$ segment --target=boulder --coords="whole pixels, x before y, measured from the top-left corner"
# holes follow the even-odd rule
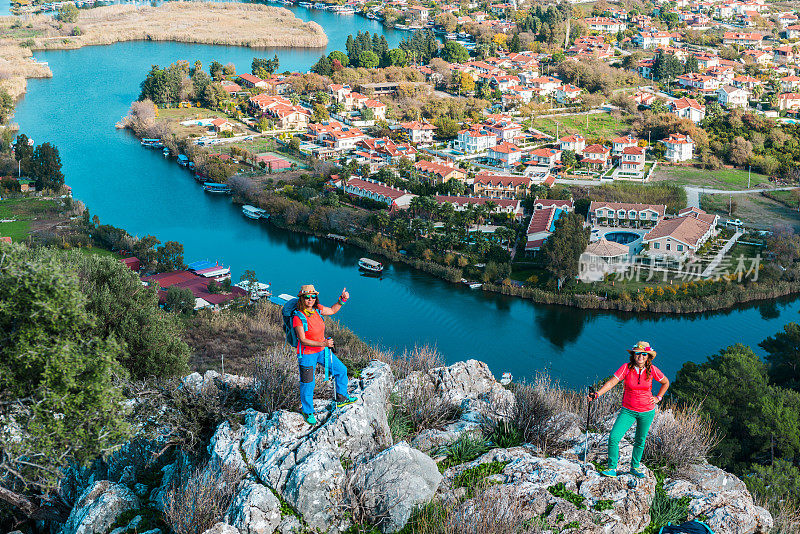
[[[593,467],[586,470],[586,476],[580,486],[578,493],[586,499],[585,503],[588,509],[593,509],[603,501],[610,501],[614,507],[601,512],[604,516],[604,521],[613,526],[608,532],[616,534],[634,534],[643,531],[650,523],[649,511],[654,498],[657,481],[650,470],[645,467],[642,468],[646,476],[642,479],[637,479],[630,475],[624,474],[615,478],[602,477]]]
[[[329,450],[337,457],[352,459],[375,452],[391,445],[392,441],[387,418],[386,405],[394,379],[391,369],[384,362],[372,361],[362,372],[360,378],[351,380],[351,391],[360,398],[356,403],[336,410],[333,414],[325,413],[318,414],[319,424],[315,427],[308,426],[299,413],[280,410],[270,416],[250,409],[244,412],[244,424],[235,427],[227,422],[220,425],[212,438],[209,448],[212,460],[232,466],[243,471],[252,468],[263,482],[283,493],[293,469],[316,451]],[[326,401],[320,401],[320,407],[327,405]]]
[[[330,449],[320,449],[306,456],[302,463],[296,465],[292,470],[287,480],[283,494],[286,499],[302,516],[306,523],[311,529],[328,530],[340,521],[342,506],[344,470],[336,452]]]
[[[269,488],[249,480],[240,483],[239,489],[225,516],[226,523],[235,527],[243,534],[273,534],[281,520],[281,506],[279,501]]]
[[[234,527],[228,524],[222,522],[218,522],[212,527],[204,532],[203,534],[240,534],[240,532]]]
[[[419,433],[411,442],[411,446],[421,451],[428,453],[456,441],[461,433],[455,432],[432,429],[428,429]]]
[[[300,534],[303,532],[303,528],[302,524],[298,518],[294,516],[286,516],[281,522],[278,527],[278,532],[281,534]]]
[[[138,497],[127,487],[106,480],[96,482],[83,492],[75,504],[67,520],[61,530],[61,534],[101,534],[107,532],[110,528],[124,512],[139,508],[140,504]]]
[[[385,533],[396,532],[403,528],[410,517],[414,506],[428,502],[433,497],[442,479],[436,464],[431,458],[420,451],[409,446],[404,441],[382,452],[367,462],[359,465],[355,471],[354,498],[359,500],[358,504],[378,527]]]
[[[767,510],[755,504],[744,483],[737,477],[708,463],[690,466],[679,473],[681,478],[665,480],[664,490],[670,498],[680,498],[686,496],[690,498],[688,506],[690,517],[706,516],[705,522],[718,534],[745,534],[769,531],[773,524],[773,518]]]
[[[460,361],[448,367],[442,367],[433,369],[428,373],[431,378],[436,389],[445,401],[455,404],[459,404],[465,399],[473,399],[484,398],[489,401],[503,401],[512,402],[513,394],[498,383],[486,363],[475,360]]]

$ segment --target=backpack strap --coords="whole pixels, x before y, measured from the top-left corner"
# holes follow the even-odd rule
[[[292,312],[292,317],[297,316],[300,320],[304,331],[308,331],[308,321],[305,314],[297,309]],[[297,346],[297,350],[298,358],[302,352],[301,347],[301,343],[298,338]],[[315,313],[319,314],[319,312],[315,307],[311,310]]]

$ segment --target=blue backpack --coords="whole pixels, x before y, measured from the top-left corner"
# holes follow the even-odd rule
[[[658,534],[714,534],[713,530],[706,524],[701,521],[693,520],[679,525],[674,525],[670,524],[660,529]]]
[[[300,343],[295,330],[292,324],[293,317],[297,316],[301,321],[304,331],[308,330],[307,316],[296,309],[298,298],[295,297],[284,304],[282,308],[283,328],[285,335],[286,342],[292,347],[297,349],[297,353],[300,354]]]

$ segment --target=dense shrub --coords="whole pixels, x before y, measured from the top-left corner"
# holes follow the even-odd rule
[[[691,404],[684,406],[675,406],[663,407],[660,413],[656,417],[646,438],[644,455],[645,459],[655,465],[679,468],[705,460],[714,447],[718,445],[720,439],[714,424],[708,418],[703,416],[700,404]]]

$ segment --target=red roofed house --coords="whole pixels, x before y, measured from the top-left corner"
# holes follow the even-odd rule
[[[625,148],[638,146],[638,139],[630,135],[622,137],[616,138],[612,140],[612,156],[616,157],[621,156]]]
[[[211,125],[212,125],[215,132],[219,133],[228,131],[231,132],[233,131],[233,124],[226,119],[218,118],[211,121]]]
[[[702,121],[705,116],[705,106],[690,98],[685,97],[672,101],[669,105],[672,113],[682,118],[687,118],[696,123]]]
[[[501,163],[504,168],[510,168],[515,167],[520,164],[523,151],[518,147],[512,143],[508,142],[503,142],[489,148],[487,157]]]
[[[679,134],[670,134],[669,138],[661,141],[666,147],[665,158],[669,161],[676,162],[687,161],[693,158],[694,143],[690,136]]]
[[[420,178],[433,184],[445,183],[453,179],[460,181],[465,181],[467,175],[465,171],[442,163],[420,160],[415,163],[413,167],[415,175]]]
[[[267,82],[257,76],[252,74],[246,73],[239,75],[239,78],[241,86],[249,88],[260,88],[267,89]]]
[[[137,257],[134,256],[130,257],[121,259],[121,262],[131,269],[133,271],[138,273],[141,267],[140,261]]]
[[[497,144],[497,136],[479,126],[473,126],[472,128],[459,131],[457,136],[457,140],[454,144],[457,149],[467,153],[476,153],[485,151]]]
[[[572,208],[564,210],[554,204],[548,205],[534,211],[526,231],[526,245],[525,249],[526,253],[535,253],[539,251],[549,236],[555,231],[555,222]]]
[[[532,182],[531,178],[526,176],[519,176],[499,175],[493,174],[487,171],[482,171],[474,178],[473,185],[473,189],[476,195],[494,198],[503,198],[512,199],[525,196],[527,193]]]
[[[433,133],[436,129],[436,127],[430,123],[417,121],[410,122],[400,122],[400,129],[407,134],[410,141],[414,143],[429,143],[433,142]]]
[[[259,113],[270,117],[276,120],[279,128],[305,128],[310,121],[310,112],[301,106],[295,106],[287,98],[280,96],[271,96],[263,93],[249,98],[249,107],[253,113]]]
[[[645,167],[645,149],[637,146],[631,146],[624,148],[620,160],[620,167],[623,172],[636,172],[638,173],[643,171]]]
[[[529,152],[530,160],[535,162],[539,165],[546,166],[551,168],[561,161],[562,150],[550,149],[543,148],[541,149],[537,149]]]
[[[564,211],[573,211],[574,207],[574,203],[573,200],[541,199],[540,200],[537,196],[534,201],[533,207],[534,211],[539,210],[546,208],[553,207],[553,206]]]
[[[362,108],[370,109],[372,112],[375,120],[385,120],[386,110],[386,105],[377,100],[371,99],[367,99],[363,104]]]
[[[417,151],[410,143],[396,142],[386,137],[380,138],[367,138],[359,141],[358,146],[366,148],[370,154],[380,156],[384,161],[391,162],[395,162],[404,157],[413,162],[416,158]]]
[[[174,272],[163,273],[142,277],[142,281],[149,285],[157,283],[159,287],[158,293],[159,303],[163,305],[166,301],[167,289],[173,286],[184,289],[189,289],[195,298],[194,309],[209,308],[217,309],[238,297],[249,297],[248,292],[238,287],[232,287],[230,293],[210,293],[207,286],[214,278],[203,277],[188,271],[172,271]]]
[[[579,134],[562,137],[559,141],[560,145],[560,149],[563,151],[568,150],[573,151],[577,155],[581,155],[583,151],[586,146],[586,140],[583,136]]]
[[[761,34],[754,32],[725,32],[723,36],[723,44],[728,46],[732,45],[756,47],[760,45],[763,37]]]
[[[582,165],[587,165],[593,168],[599,169],[603,169],[607,167],[611,164],[611,148],[598,144],[593,144],[585,148],[582,155],[581,162]]]
[[[660,221],[657,225],[644,236],[642,243],[648,245],[647,255],[663,258],[671,258],[675,259],[694,255],[697,251],[708,239],[716,234],[716,228],[717,216],[708,214],[696,208],[689,210],[684,210],[679,217]]]
[[[796,110],[800,109],[800,93],[783,93],[778,96],[778,104],[780,110]]]
[[[407,209],[412,199],[417,196],[404,190],[401,190],[370,179],[350,178],[344,184],[342,179],[334,183],[337,187],[341,188],[347,193],[358,197],[370,199],[387,204],[392,209]]]
[[[632,227],[653,227],[665,216],[666,205],[654,205],[634,203],[623,203],[599,201],[591,201],[588,214],[590,224],[617,227],[623,226]]]

